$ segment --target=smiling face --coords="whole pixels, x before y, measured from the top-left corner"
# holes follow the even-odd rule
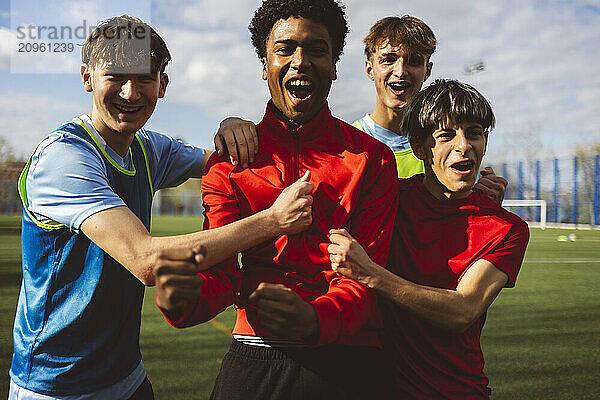
[[[309,19],[291,17],[285,20],[282,19],[275,23],[266,42],[266,56],[263,60],[263,79],[267,81],[273,103],[286,118],[298,124],[304,124],[315,118],[325,105],[332,82],[337,76],[332,54],[331,38],[325,26]]]
[[[377,95],[376,111],[383,112],[387,109],[399,112],[420,90],[424,81],[430,76],[433,63],[422,56],[409,52],[405,46],[392,44],[387,40],[380,45],[366,62],[366,72],[370,79],[374,81]]]
[[[456,124],[449,122],[438,127],[430,136],[426,138],[424,143],[417,143],[413,148],[415,155],[424,161],[426,170],[423,185],[437,198],[447,197],[452,199],[464,198],[470,195],[475,184],[477,176],[487,146],[487,133],[479,123],[468,122]]]
[[[158,99],[164,96],[168,82],[168,76],[162,72],[129,74],[116,73],[107,65],[102,63],[92,68],[86,65],[81,66],[81,72],[84,88],[89,92],[93,92],[93,103],[91,117],[94,126],[102,136],[118,134],[132,135],[144,125],[154,110]]]

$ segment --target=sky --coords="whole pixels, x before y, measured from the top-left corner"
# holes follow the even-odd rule
[[[376,91],[364,71],[363,39],[371,25],[384,16],[410,14],[423,20],[435,31],[439,46],[432,58],[434,65],[430,82],[438,78],[454,78],[474,85],[491,103],[497,118],[496,128],[491,133],[486,160],[491,163],[524,159],[546,159],[571,155],[575,146],[589,146],[600,142],[600,0],[443,1],[425,0],[399,2],[395,0],[345,0],[350,31],[329,98],[329,104],[335,116],[351,123],[374,109]],[[261,67],[250,41],[247,26],[260,0],[131,0],[109,0],[100,2],[67,0],[0,0],[0,136],[7,140],[17,157],[27,157],[39,140],[61,124],[91,110],[91,95],[82,89],[80,74],[80,47],[75,45],[73,51],[54,54],[18,53],[20,26],[70,26],[74,36],[106,18],[124,13],[140,17],[154,27],[165,40],[174,60],[167,68],[170,80],[165,98],[161,99],[146,127],[173,136],[202,147],[213,148],[212,140],[221,119],[233,115],[259,122],[269,96],[266,84],[261,78]],[[466,74],[466,67],[483,61],[485,70],[474,74]],[[84,39],[72,38],[71,43],[80,44]]]

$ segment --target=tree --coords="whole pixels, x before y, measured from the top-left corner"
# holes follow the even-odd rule
[[[0,163],[10,162],[11,161],[15,161],[14,152],[12,147],[9,142],[5,137],[1,136],[0,137]]]

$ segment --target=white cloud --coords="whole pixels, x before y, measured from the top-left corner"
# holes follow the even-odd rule
[[[0,27],[0,70],[8,70],[10,67],[10,63],[11,55],[16,48],[17,42],[15,33],[5,28]]]
[[[67,121],[82,112],[81,105],[67,101],[61,98],[49,95],[11,92],[4,92],[0,98],[0,115],[3,122],[0,135],[8,139],[17,157],[27,157],[39,141],[62,123]]]
[[[220,29],[227,28],[233,30],[244,31],[248,24],[253,11],[260,3],[258,0],[244,0],[226,1],[204,0],[195,1],[185,0],[157,0],[152,3],[155,16],[156,14],[175,27],[180,28],[200,27],[205,29],[208,28],[215,28]]]
[[[250,45],[234,33],[221,31],[197,32],[182,30],[163,29],[164,38],[170,45],[174,61],[168,72],[170,76],[169,101],[177,101],[198,106],[219,118],[232,114],[250,116],[255,119],[259,118],[262,114],[267,97],[266,85],[260,78],[260,65]]]
[[[74,1],[70,3],[64,4],[62,8],[62,18],[60,19],[67,21],[72,24],[81,24],[86,21],[87,26],[95,26],[97,22],[108,17],[102,11],[99,2],[91,1]]]

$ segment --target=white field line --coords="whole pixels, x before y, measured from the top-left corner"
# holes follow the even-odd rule
[[[594,258],[587,259],[585,258],[581,258],[577,259],[525,259],[523,263],[529,263],[552,264],[568,264],[589,263],[600,263],[600,259]]]
[[[541,241],[546,242],[550,242],[557,241],[556,238],[551,237],[549,238],[534,238],[535,242],[539,242]],[[575,241],[586,242],[600,242],[600,239],[592,238],[579,238]]]

